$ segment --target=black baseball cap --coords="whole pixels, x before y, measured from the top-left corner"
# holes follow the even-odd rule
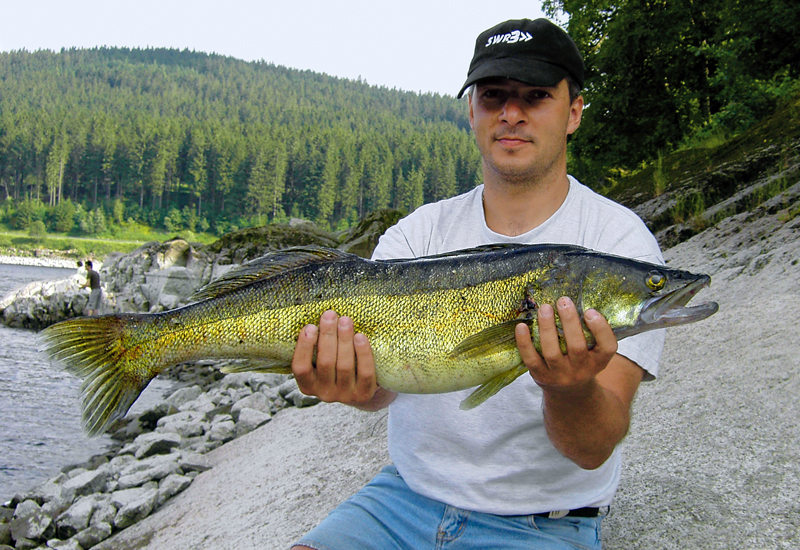
[[[537,86],[554,86],[568,75],[582,89],[584,82],[584,63],[577,46],[565,31],[547,19],[540,18],[535,20],[526,19],[506,21],[481,33],[476,40],[475,52],[468,71],[467,80],[456,97],[460,98],[468,87],[480,80],[491,77],[503,77]]]

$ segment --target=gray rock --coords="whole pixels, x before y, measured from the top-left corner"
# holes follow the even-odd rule
[[[247,408],[269,414],[270,412],[270,402],[267,396],[264,393],[256,392],[235,402],[231,408],[231,415],[235,421],[239,422],[239,414],[241,410]]]
[[[269,422],[272,418],[269,412],[265,412],[249,408],[243,408],[240,412],[238,421],[236,425],[236,436],[238,437],[247,433]]]
[[[82,466],[77,466],[75,467],[67,467],[66,474],[69,479],[72,479],[80,475],[94,469],[90,469]]]
[[[202,388],[198,385],[195,385],[178,389],[165,399],[167,404],[179,409],[181,405],[194,400],[203,392]]]
[[[62,497],[63,487],[63,483],[70,478],[66,474],[62,473],[57,476],[49,479],[38,485],[32,490],[25,494],[23,498],[33,500],[41,505],[48,501]]]
[[[154,406],[139,415],[139,421],[143,429],[148,430],[153,430],[157,425],[158,420],[166,416],[177,413],[178,411],[177,407],[166,402]]]
[[[184,473],[193,472],[203,472],[212,468],[206,457],[198,453],[184,451],[180,453],[180,457],[178,461],[178,465]]]
[[[230,388],[239,389],[248,386],[253,375],[252,373],[245,372],[243,373],[235,373],[227,374],[219,383],[219,387],[222,391]]]
[[[0,522],[0,550],[5,546],[10,545],[12,541],[11,529],[9,524]]]
[[[152,485],[147,488],[143,487],[139,487],[128,489],[117,490],[110,494],[110,503],[118,510],[130,503],[138,499],[146,492],[150,489],[154,488]],[[157,484],[153,485],[157,488]]]
[[[17,505],[12,519],[9,525],[11,533],[13,539],[18,542],[22,539],[29,539],[50,538],[54,536],[56,532],[56,527],[52,517],[42,512],[41,508],[37,503],[32,500],[26,500]]]
[[[106,523],[107,524],[113,524],[114,519],[118,510],[113,504],[110,499],[110,497],[100,503],[90,519],[90,526]]]
[[[156,507],[160,507],[168,499],[186,489],[192,483],[192,478],[184,475],[170,474],[159,482],[158,495],[156,505]]]
[[[113,530],[112,526],[107,522],[101,522],[92,525],[74,536],[74,540],[79,544],[82,549],[87,549],[91,548],[109,537]]]
[[[299,390],[296,382],[293,378],[287,380],[278,387],[278,392],[281,397],[285,398],[294,391]]]
[[[157,432],[172,432],[178,434],[184,438],[189,438],[203,435],[209,425],[205,420],[205,414],[194,411],[183,411],[176,414],[161,418],[158,422]]]
[[[92,515],[99,505],[99,498],[95,495],[91,495],[80,498],[68,509],[57,518],[57,536],[61,539],[67,539],[89,526],[89,522]]]
[[[185,403],[178,407],[180,411],[195,411],[203,413],[207,413],[215,409],[217,405],[207,393],[203,393],[196,399]]]
[[[42,505],[42,511],[52,517],[57,517],[69,508],[73,503],[71,499],[60,497],[56,497],[50,500],[49,500]]]
[[[236,425],[230,415],[218,415],[214,420],[208,433],[208,437],[210,441],[226,442],[236,438]]]
[[[117,455],[111,459],[109,463],[112,468],[112,471],[117,473],[123,469],[127,465],[136,460],[132,453],[123,453],[122,450]]]
[[[120,509],[117,514],[114,521],[114,526],[120,530],[146,518],[154,510],[158,497],[158,489],[150,489],[145,491],[135,499],[129,502]]]
[[[22,537],[15,540],[15,546],[10,550],[32,550],[39,547],[39,542]]]
[[[181,436],[176,433],[168,433],[152,432],[140,435],[135,439],[134,444],[138,445],[138,449],[134,453],[135,458],[140,459],[149,457],[155,455],[168,453],[174,448],[178,447],[181,442]]]
[[[77,540],[70,538],[71,539],[63,540],[56,539],[54,540],[49,540],[47,543],[47,548],[51,548],[55,550],[84,550]]]
[[[231,398],[234,403],[244,399],[254,393],[252,389],[248,386],[236,389],[231,388],[229,391]]]
[[[145,274],[145,283],[142,287],[142,293],[148,298],[151,305],[151,311],[165,310],[174,308],[187,303],[190,297],[201,286],[200,281],[192,270],[185,267],[173,266],[156,271],[152,271]]]
[[[317,398],[312,396],[308,396],[304,394],[298,389],[291,392],[285,396],[285,400],[290,403],[299,408],[306,407],[318,404],[321,401]]]
[[[157,481],[173,473],[182,473],[178,464],[178,461],[180,457],[180,453],[172,453],[168,455],[156,455],[130,464],[121,471],[118,481],[118,485],[120,489],[127,489],[140,486],[150,481]]]
[[[106,464],[94,470],[83,472],[65,482],[63,488],[68,499],[71,494],[73,498],[104,491],[111,474],[112,469],[110,464]]]

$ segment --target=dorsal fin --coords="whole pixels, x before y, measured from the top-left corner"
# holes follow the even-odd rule
[[[419,260],[426,259],[426,260],[453,257],[502,250],[507,250],[524,248],[528,248],[532,245],[526,245],[510,243],[497,243],[493,244],[482,245],[466,249],[461,249],[428,256],[422,256],[415,259]],[[389,263],[408,261],[407,257],[406,259],[387,259],[378,261]]]
[[[333,262],[348,258],[357,258],[357,256],[334,249],[315,246],[294,247],[267,254],[237,267],[200,289],[192,297],[193,301],[215,298],[231,292],[258,281],[266,279],[283,272],[311,264]]]
[[[576,245],[548,244],[539,244],[535,245],[512,243],[493,243],[470,248],[451,251],[434,255],[422,256],[416,259],[420,260],[425,259],[435,259],[452,257],[505,250],[530,250],[537,249],[541,251],[554,250],[567,254],[588,252],[590,249]],[[388,263],[408,261],[408,259],[389,259],[380,261]]]

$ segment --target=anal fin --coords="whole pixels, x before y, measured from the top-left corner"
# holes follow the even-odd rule
[[[281,361],[248,359],[225,365],[220,370],[226,374],[248,372],[286,374],[292,374],[291,365]]]

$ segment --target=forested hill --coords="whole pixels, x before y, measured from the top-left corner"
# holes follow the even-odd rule
[[[451,97],[401,91],[262,62],[246,62],[218,55],[170,49],[99,48],[0,53],[0,199],[40,202],[51,209],[65,203],[64,209],[123,211],[125,217],[159,227],[171,211],[195,218],[218,231],[300,215],[332,229],[351,225],[366,213],[387,206],[408,210],[472,187],[480,177],[480,159],[469,133],[466,104]]]

